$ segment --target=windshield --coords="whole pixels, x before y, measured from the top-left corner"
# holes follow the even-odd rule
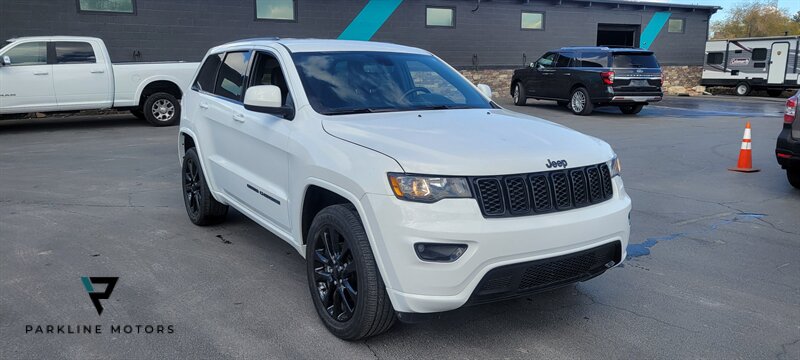
[[[429,55],[377,52],[316,52],[294,54],[293,59],[312,107],[319,113],[327,115],[432,109],[477,108],[491,108],[490,103],[468,82],[455,71],[433,56]]]
[[[659,65],[654,55],[650,54],[614,54],[613,59],[613,67],[618,68],[659,68]]]

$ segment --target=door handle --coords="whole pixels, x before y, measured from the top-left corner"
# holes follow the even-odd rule
[[[232,118],[233,118],[233,120],[240,123],[244,123],[245,122],[245,118],[243,114],[234,114]]]
[[[37,75],[39,76],[43,75],[47,75],[50,73],[48,72],[34,72],[33,75]]]
[[[101,74],[105,72],[104,70],[94,70],[90,72],[93,74]]]
[[[570,74],[572,73],[563,73],[563,75],[568,76],[572,75]]]
[[[202,109],[208,109],[209,107],[208,103],[202,102],[199,105],[199,107]]]

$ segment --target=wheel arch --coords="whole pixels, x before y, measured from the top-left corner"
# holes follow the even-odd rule
[[[178,80],[171,77],[155,77],[142,82],[138,90],[135,98],[137,102],[136,106],[141,107],[149,96],[155,93],[162,92],[168,93],[180,100],[183,95],[183,90],[178,84]]]
[[[357,201],[348,198],[348,194],[338,189],[333,191],[331,187],[320,184],[310,183],[305,188],[300,212],[301,242],[304,246],[307,242],[307,235],[315,216],[323,209],[331,205],[344,204],[349,204],[353,205],[364,223],[365,219],[361,217],[362,213]]]

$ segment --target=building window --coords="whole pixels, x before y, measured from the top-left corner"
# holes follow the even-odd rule
[[[256,0],[256,19],[289,21],[296,21],[296,0]]]
[[[447,7],[430,7],[430,6],[426,8],[426,26],[431,27],[455,27],[455,8]]]
[[[78,0],[79,11],[86,12],[95,12],[114,13],[133,14],[135,11],[135,0]]]
[[[683,33],[684,31],[684,19],[669,19],[668,22],[668,32],[671,33]]]
[[[767,58],[767,49],[765,48],[754,48],[756,49],[752,49],[752,56],[751,56],[753,61],[765,61]]]
[[[707,59],[706,63],[710,65],[722,65],[723,63],[723,53],[721,52],[711,52],[707,54]]]
[[[521,17],[521,29],[526,30],[544,30],[544,13],[536,12],[522,12]]]

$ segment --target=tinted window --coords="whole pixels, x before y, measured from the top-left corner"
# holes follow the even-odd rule
[[[55,44],[56,60],[58,64],[92,63],[96,63],[96,58],[92,47],[89,43],[83,42],[56,42]]]
[[[613,54],[613,67],[618,68],[658,68],[659,66],[658,62],[652,54]]]
[[[491,108],[490,103],[467,81],[457,72],[433,56],[427,55],[380,52],[319,52],[315,53],[296,53],[292,56],[311,105],[318,113],[330,115],[364,112],[406,111],[424,109],[483,108]]]
[[[428,7],[426,10],[426,26],[451,27],[455,26],[454,12],[456,11],[452,8],[448,8]]]
[[[222,60],[223,54],[214,54],[208,56],[208,57],[202,66],[193,85],[193,89],[201,91],[213,92],[213,87],[219,66]]]
[[[16,45],[8,51],[3,54],[3,56],[8,56],[11,60],[11,66],[30,65],[43,65],[47,64],[47,42],[33,42],[31,43],[27,43]]]
[[[521,13],[521,28],[523,29],[536,30],[540,30],[544,28],[544,13],[526,12]]]
[[[755,61],[763,61],[767,59],[767,49],[765,48],[757,48],[752,50],[752,60]]]
[[[246,69],[250,56],[250,52],[232,52],[227,54],[219,69],[216,79],[215,89],[214,93],[221,96],[234,100],[239,101],[243,92]]]
[[[711,53],[707,53],[707,59],[706,63],[712,65],[721,65],[723,62],[723,53],[719,52],[715,52]]]
[[[766,67],[766,63],[762,62],[755,62],[754,64],[753,62],[753,67],[756,68],[764,68]]]
[[[573,60],[575,56],[575,54],[571,53],[560,53],[557,60],[556,66],[559,67],[569,67],[574,66],[573,64]]]
[[[133,0],[79,0],[78,4],[81,11],[109,12],[122,13],[134,13],[134,7]]]
[[[552,67],[555,65],[555,61],[556,53],[547,53],[538,60],[537,63],[539,67]]]
[[[295,20],[295,0],[256,0],[256,17],[259,19],[284,20]]]
[[[604,68],[608,67],[608,54],[604,52],[595,51],[597,52],[584,52],[579,54],[580,67],[595,67]]]

